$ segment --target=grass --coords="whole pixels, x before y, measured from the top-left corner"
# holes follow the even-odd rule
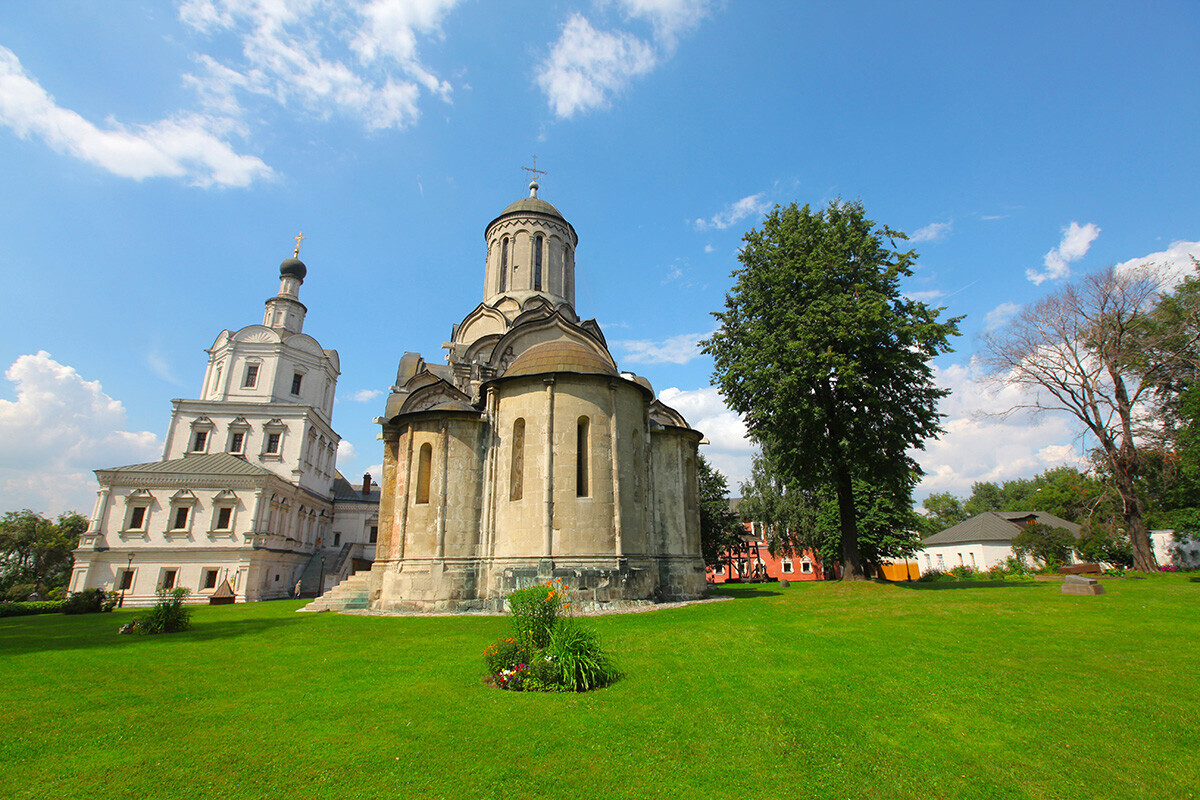
[[[295,601],[197,608],[191,632],[151,637],[117,636],[116,628],[135,613],[0,618],[0,794],[10,798],[113,797],[413,798],[944,797],[976,798],[1197,797],[1200,778],[1196,752],[1200,700],[1200,578],[1174,575],[1106,582],[1105,597],[1062,596],[1059,583],[800,584],[730,587],[731,601],[591,620],[625,676],[608,689],[577,695],[502,692],[482,685],[481,649],[507,631],[507,620],[495,617],[392,618],[297,614]]]

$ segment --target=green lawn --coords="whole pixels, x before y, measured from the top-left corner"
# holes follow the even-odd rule
[[[504,617],[387,618],[295,613],[297,601],[196,609],[193,631],[154,637],[118,636],[115,629],[136,612],[70,617],[58,615],[0,619],[0,797],[266,798],[451,797],[475,798],[1098,797],[1188,798],[1200,794],[1200,578],[1173,575],[1107,582],[1105,597],[1061,596],[1059,583],[819,584],[732,588],[733,601],[593,620],[625,675],[614,687],[583,695],[501,693],[482,684],[481,650],[507,629]]]

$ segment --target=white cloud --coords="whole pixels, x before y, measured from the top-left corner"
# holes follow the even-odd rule
[[[715,252],[715,247],[711,244],[706,244],[704,248],[704,253],[710,253]]]
[[[1143,257],[1133,259],[1117,264],[1115,268],[1118,272],[1129,272],[1147,265],[1159,276],[1160,288],[1170,290],[1180,283],[1186,277],[1196,273],[1193,258],[1200,258],[1200,242],[1174,241],[1167,250],[1153,253]]]
[[[918,488],[917,496],[946,491],[961,497],[968,497],[976,481],[1002,481],[1019,477],[1027,477],[1063,464],[1086,467],[1086,459],[1081,455],[1072,418],[1065,414],[1051,412],[1035,415],[1017,411],[1007,416],[998,416],[1026,400],[1021,388],[1010,386],[994,387],[985,380],[980,363],[974,361],[937,370],[938,385],[951,389],[952,394],[941,402],[940,410],[946,417],[943,423],[945,430],[940,439],[926,441],[926,449],[913,451],[912,455],[926,472]]]
[[[945,296],[944,290],[932,289],[934,290],[910,291],[904,292],[904,296],[911,300],[918,302],[923,302],[928,303],[939,299]]]
[[[1026,277],[1035,284],[1039,285],[1047,280],[1060,280],[1070,276],[1070,264],[1082,258],[1088,251],[1093,241],[1097,238],[1102,230],[1092,222],[1082,226],[1073,220],[1063,231],[1063,236],[1058,246],[1049,251],[1044,257],[1045,271],[1041,272],[1031,269],[1026,270]]]
[[[994,332],[1003,326],[1021,310],[1021,305],[1010,302],[1006,302],[999,305],[987,313],[985,320],[984,333],[986,334]]]
[[[696,230],[702,231],[710,229],[726,229],[752,215],[760,215],[766,212],[772,205],[764,199],[766,193],[760,193],[747,196],[731,204],[707,220],[703,219],[696,219],[693,224]]]
[[[259,157],[237,154],[225,138],[235,127],[228,119],[212,114],[183,113],[146,125],[126,126],[110,118],[101,129],[74,111],[60,107],[32,76],[28,75],[13,52],[0,45],[0,123],[8,126],[24,139],[35,135],[53,149],[92,164],[119,176],[140,180],[157,177],[182,178],[195,185],[241,187],[272,175],[272,171]]]
[[[704,434],[709,443],[701,451],[711,463],[727,477],[731,493],[735,496],[740,493],[740,484],[749,478],[752,456],[757,449],[747,436],[745,425],[740,416],[726,407],[717,389],[711,386],[693,390],[684,390],[674,387],[664,389],[659,395],[660,401],[680,412],[692,427]]]
[[[691,32],[709,13],[710,0],[617,0],[628,17],[648,20],[654,26],[655,38],[669,50],[673,48],[681,35]]]
[[[339,441],[336,456],[336,461],[339,466],[346,462],[354,461],[357,457],[356,449],[353,444],[344,439]]]
[[[943,239],[950,231],[952,227],[952,222],[946,222],[944,223],[932,223],[919,229],[909,236],[909,241],[915,242],[936,241]]]
[[[648,73],[657,64],[657,55],[650,44],[627,32],[606,32],[596,30],[586,18],[576,13],[568,19],[547,58],[538,69],[535,81],[547,96],[552,111],[558,118],[571,118],[577,113],[608,107],[613,96],[620,93],[632,79]]]
[[[351,399],[355,402],[367,402],[376,398],[383,394],[382,390],[370,389],[363,390],[360,390],[351,395]]]
[[[665,284],[681,278],[683,274],[682,268],[677,265],[673,265],[668,271],[661,282]]]
[[[205,53],[195,56],[201,73],[185,76],[206,104],[233,114],[239,107],[237,92],[267,97],[284,106],[294,102],[323,118],[336,112],[357,118],[369,129],[405,128],[420,118],[418,103],[422,89],[449,101],[452,87],[422,64],[417,53],[419,37],[439,38],[441,20],[460,0],[374,0],[349,4],[318,0],[285,3],[249,3],[244,0],[187,0],[180,7],[180,20],[199,33],[217,35],[229,34],[237,38],[242,59],[237,65],[221,62]],[[334,51],[345,50],[340,58]]]
[[[161,457],[161,444],[153,433],[125,431],[126,415],[122,404],[103,393],[99,381],[86,381],[71,367],[56,362],[48,353],[41,351],[36,354],[19,356],[4,374],[16,387],[16,401],[0,400],[0,509],[11,510],[27,507],[43,513],[56,514],[69,509],[88,515],[93,507],[97,486],[91,473],[94,469],[152,461]]]
[[[699,349],[699,340],[709,337],[711,333],[693,333],[674,336],[662,341],[644,340],[620,340],[613,343],[620,348],[625,352],[621,361],[635,364],[658,364],[662,363],[685,364],[702,355]]]

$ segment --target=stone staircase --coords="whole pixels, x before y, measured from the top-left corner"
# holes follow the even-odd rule
[[[370,571],[357,572],[341,582],[337,586],[298,610],[300,612],[339,611],[358,609],[366,609],[368,605],[369,578]]]

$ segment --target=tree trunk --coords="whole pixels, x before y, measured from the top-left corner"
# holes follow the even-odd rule
[[[848,470],[840,465],[836,473],[837,491],[841,534],[842,568],[842,581],[857,581],[865,579],[858,548],[857,537],[856,512],[854,502],[852,480]]]
[[[1123,503],[1123,516],[1133,552],[1133,568],[1140,572],[1158,572],[1158,567],[1142,515],[1139,501],[1132,481],[1124,470],[1119,466],[1114,470],[1115,482]]]

